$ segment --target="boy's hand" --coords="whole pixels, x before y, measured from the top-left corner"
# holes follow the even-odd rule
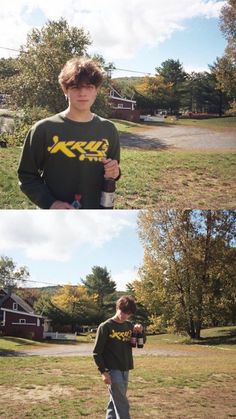
[[[143,331],[143,327],[142,324],[135,324],[133,328],[135,332],[140,333],[144,332]]]
[[[110,385],[112,384],[111,377],[109,373],[107,372],[105,372],[101,374],[102,376],[102,378],[105,384]]]
[[[50,209],[75,209],[72,205],[66,202],[60,201],[53,201],[55,202],[51,205]]]
[[[109,158],[110,159],[105,159],[104,156],[101,160],[101,161],[104,165],[105,174],[104,175],[105,178],[109,178],[116,179],[119,175],[120,174],[119,169],[119,165],[117,161],[118,160],[113,160]]]

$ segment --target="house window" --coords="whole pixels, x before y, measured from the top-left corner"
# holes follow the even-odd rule
[[[19,319],[19,323],[24,324],[26,323],[26,319]]]
[[[123,104],[121,103],[122,104],[118,104],[118,108],[123,108]]]
[[[13,310],[17,310],[18,308],[18,304],[14,302],[13,305]]]

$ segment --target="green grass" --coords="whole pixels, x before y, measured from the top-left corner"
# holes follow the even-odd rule
[[[94,334],[92,339],[92,334],[86,334],[88,335],[83,335],[77,336],[77,337],[76,341],[71,341],[67,340],[62,342],[62,341],[57,340],[49,341],[44,341],[40,342],[22,338],[9,337],[5,336],[6,337],[0,337],[0,355],[14,354],[14,352],[19,352],[30,347],[42,347],[60,344],[63,343],[63,344],[72,345],[87,343],[90,343],[94,341],[95,334]]]
[[[42,345],[42,343],[23,338],[6,337],[2,337],[1,339],[0,337],[0,351],[4,350],[5,351],[9,350],[10,351],[15,351],[20,350],[23,348],[25,348],[31,346],[38,346]]]
[[[120,180],[118,184],[116,207],[129,209],[136,208],[150,208],[158,205],[159,208],[163,208],[173,206],[180,208],[204,208],[209,207],[213,209],[226,208],[235,208],[236,204],[236,153],[201,153],[197,152],[149,151],[122,149],[121,171],[125,174]]]
[[[124,120],[120,120],[112,119],[120,133],[131,133],[140,132],[145,129],[151,128],[156,126],[173,125],[173,124],[180,125],[192,126],[209,128],[214,130],[229,129],[236,129],[236,117],[227,117],[225,116],[220,118],[218,117],[203,119],[196,119],[192,118],[180,119],[177,120],[175,116],[169,116],[162,121],[164,122],[144,122],[136,123]]]
[[[151,418],[186,418],[190,419],[213,418],[222,419],[236,416],[236,357],[235,342],[229,340],[227,348],[214,345],[184,345],[184,337],[173,335],[160,335],[150,336],[143,350],[137,350],[134,357],[135,369],[130,372],[130,379],[128,395],[131,406],[131,417],[136,419]],[[105,410],[108,398],[107,390],[98,373],[91,357],[31,357],[12,357],[0,357],[0,386],[1,396],[0,417],[12,419],[38,418],[63,419],[70,419],[88,417],[94,419],[101,419],[105,417]],[[203,330],[203,341],[207,339],[227,337],[230,333],[236,334],[236,327],[227,327]],[[162,351],[156,355],[144,355],[145,348]]]
[[[24,194],[22,194],[19,188],[17,174],[17,168],[20,154],[21,150],[17,148],[10,147],[5,149],[0,147],[0,209],[9,209],[16,208],[14,209],[36,208],[27,198]]]
[[[145,130],[150,128],[151,126],[151,125],[147,123],[135,122],[123,120],[120,120],[112,119],[119,133],[135,133],[145,129]]]
[[[183,125],[200,127],[214,129],[214,130],[229,129],[235,129],[236,127],[236,117],[226,117],[218,118],[196,119],[192,118],[186,119],[178,119],[177,121],[175,117],[169,117],[165,119],[166,124],[167,123],[173,123],[179,125]]]
[[[149,151],[135,150],[123,148],[122,153],[121,168],[123,175],[117,185],[116,209],[149,208],[157,206],[161,208],[172,206],[179,208],[209,208],[213,209],[226,208],[231,209],[236,207],[236,153],[213,153],[161,151]],[[19,189],[17,176],[16,172],[20,154],[20,148],[0,149],[0,209],[31,209],[35,207]]]

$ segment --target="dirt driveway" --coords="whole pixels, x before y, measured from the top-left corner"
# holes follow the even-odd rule
[[[88,344],[82,343],[84,344],[51,344],[45,347],[26,349],[18,352],[18,356],[92,356],[93,344]],[[189,352],[181,349],[173,349],[175,348],[169,349],[152,349],[143,347],[143,349],[134,349],[133,352],[134,356],[140,355],[144,355],[175,356],[184,356],[189,355]]]
[[[137,148],[151,150],[157,149],[162,150],[174,149],[177,151],[185,150],[208,151],[236,151],[236,129],[226,129],[221,131],[217,131],[206,128],[202,128],[190,126],[167,125],[153,127],[147,130],[140,131],[140,133],[132,134],[121,134],[120,138],[121,140],[121,145],[130,148]]]

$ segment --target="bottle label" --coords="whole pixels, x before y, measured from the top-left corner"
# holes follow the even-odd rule
[[[105,208],[112,208],[114,205],[115,197],[115,193],[113,192],[108,192],[102,191],[101,196],[100,205]]]
[[[142,348],[144,343],[143,337],[138,337],[137,340],[137,344],[138,348]]]
[[[130,342],[132,347],[136,347],[137,341],[137,340],[136,336],[131,336],[131,338]]]

